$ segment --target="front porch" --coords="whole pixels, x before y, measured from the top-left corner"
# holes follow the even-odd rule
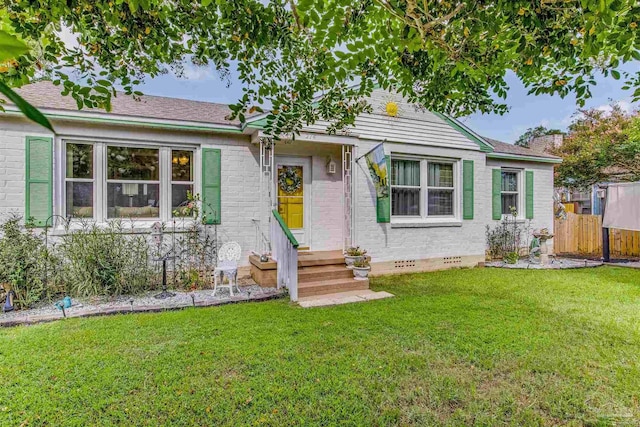
[[[252,279],[262,286],[288,287],[292,301],[311,296],[368,289],[368,280],[355,280],[352,271],[346,268],[343,254],[346,248],[352,245],[354,217],[352,174],[354,167],[354,154],[353,138],[304,133],[294,142],[275,141],[266,135],[258,135],[253,141],[260,148],[260,205],[262,209],[260,220],[256,220],[256,247],[249,259]],[[261,256],[269,256],[267,261],[260,261]]]
[[[297,290],[299,299],[315,296],[332,294],[369,289],[369,280],[354,280],[353,272],[346,267],[343,253],[340,249],[332,251],[297,251]],[[277,287],[277,262],[270,258],[268,262],[261,262],[257,255],[252,255],[250,259],[251,267],[251,276],[256,283],[263,287]]]

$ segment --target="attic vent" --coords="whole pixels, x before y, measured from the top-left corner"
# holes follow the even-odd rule
[[[400,260],[398,261],[394,261],[394,268],[398,269],[402,269],[416,266],[416,260]]]
[[[461,264],[462,262],[462,261],[461,257],[457,256],[455,257],[445,257],[443,258],[444,264]]]

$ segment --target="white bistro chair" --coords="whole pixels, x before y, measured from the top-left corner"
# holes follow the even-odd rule
[[[215,296],[218,287],[223,288],[229,288],[230,295],[234,297],[233,287],[235,286],[237,290],[237,278],[238,262],[241,256],[241,246],[236,242],[228,242],[223,244],[218,253],[218,264],[214,271],[214,290],[213,295]],[[227,285],[224,284],[225,277],[227,280]]]

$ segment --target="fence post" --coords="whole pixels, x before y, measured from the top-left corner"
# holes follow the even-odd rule
[[[603,252],[603,262],[610,262],[610,247],[609,232],[609,228],[605,227],[602,227],[602,236],[603,240],[602,244]],[[608,184],[598,186],[604,190],[604,195],[602,205],[602,224],[604,224],[604,218],[605,214],[608,195]]]

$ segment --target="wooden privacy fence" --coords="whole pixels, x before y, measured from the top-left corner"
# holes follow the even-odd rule
[[[601,215],[581,215],[568,212],[565,220],[555,218],[553,246],[555,254],[577,254],[597,256],[602,256],[602,228]],[[610,229],[610,257],[640,257],[640,231]]]

